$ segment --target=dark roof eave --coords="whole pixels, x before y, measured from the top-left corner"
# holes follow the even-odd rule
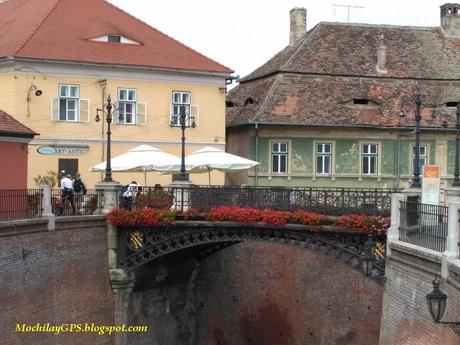
[[[34,132],[30,133],[20,132],[4,131],[0,130],[0,136],[7,137],[23,138],[34,139],[35,136],[40,134]]]
[[[292,123],[280,123],[261,121],[252,121],[248,122],[239,124],[227,125],[226,128],[246,127],[258,125],[259,126],[263,125],[268,126],[291,126],[314,127],[347,128],[353,128],[351,129],[360,128],[372,129],[385,130],[414,130],[416,126],[410,126],[398,127],[394,126],[388,127],[379,126],[362,124],[351,125],[335,124],[314,124]],[[449,131],[455,131],[455,128],[433,127],[427,127],[421,126],[420,129],[423,130]]]

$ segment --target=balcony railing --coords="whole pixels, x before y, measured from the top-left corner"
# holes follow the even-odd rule
[[[0,221],[5,221],[19,219],[27,219],[40,218],[42,215],[42,191],[39,189],[14,189],[10,190],[0,190]]]
[[[444,252],[446,248],[446,241],[448,233],[448,207],[426,204],[412,202],[400,201],[400,223],[399,232],[400,240],[409,243],[422,247],[434,250],[440,252]]]

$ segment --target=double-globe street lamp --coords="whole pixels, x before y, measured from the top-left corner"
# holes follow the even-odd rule
[[[107,102],[105,106],[106,110],[98,108],[96,114],[95,121],[98,122],[101,120],[99,113],[102,113],[103,117],[105,114],[107,125],[107,135],[106,164],[104,182],[113,182],[112,176],[111,161],[111,126],[110,128],[112,122],[113,116],[117,111],[112,102],[110,95],[108,95]]]
[[[413,173],[413,180],[411,186],[413,188],[421,188],[420,169],[420,122],[422,118],[421,113],[421,108],[422,104],[419,92],[416,96],[415,106],[416,104],[415,115],[415,121],[416,125],[415,130],[415,153]],[[460,156],[459,152],[460,138],[460,102],[456,102],[456,122],[455,126],[456,130],[455,158],[454,167],[454,179],[452,185],[454,187],[460,187]]]
[[[196,128],[195,117],[190,115],[190,106],[182,105],[180,108],[178,117],[180,126],[182,132],[181,141],[181,166],[179,175],[176,177],[176,181],[188,181],[188,174],[186,173],[185,162],[185,130],[187,127]]]

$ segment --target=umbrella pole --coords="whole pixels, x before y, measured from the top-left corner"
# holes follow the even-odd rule
[[[211,170],[208,170],[208,185],[211,185],[211,175],[210,174]]]
[[[147,186],[147,171],[148,170],[144,169],[144,186]]]

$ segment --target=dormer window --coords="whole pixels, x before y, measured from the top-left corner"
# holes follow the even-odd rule
[[[106,36],[108,37],[108,42],[116,42],[120,43],[121,41],[121,36],[117,35],[110,35]]]
[[[370,100],[366,99],[353,99],[353,104],[360,105],[368,105],[370,104]]]
[[[88,40],[99,42],[109,42],[125,44],[134,44],[138,45],[142,44],[133,40],[118,34],[109,34],[92,38]]]
[[[446,102],[446,107],[457,107],[457,102]]]
[[[245,100],[244,105],[253,104],[254,104],[254,102],[253,98],[249,97]]]

